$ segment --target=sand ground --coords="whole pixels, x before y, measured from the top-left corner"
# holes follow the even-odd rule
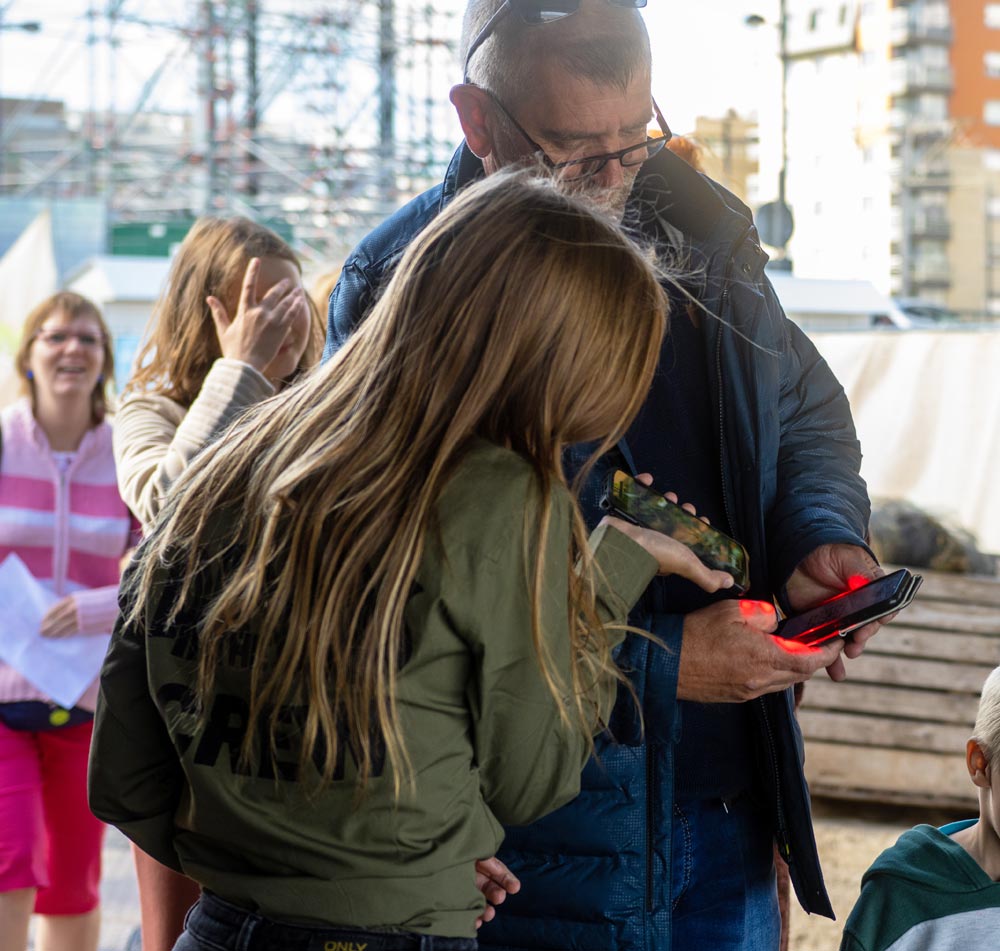
[[[893,844],[902,832],[923,821],[937,826],[966,816],[941,812],[819,801],[814,803],[814,820],[817,842],[828,889],[837,918],[836,922],[805,914],[793,899],[790,945],[790,951],[838,951],[842,927],[857,898],[863,873],[881,852]]]
[[[817,840],[828,887],[838,920],[834,922],[805,914],[793,900],[790,951],[838,951],[842,926],[857,897],[862,874],[881,851],[893,844],[903,831],[923,821],[938,825],[966,816],[945,813],[822,801],[814,801],[814,817]],[[105,842],[102,887],[103,918],[100,951],[124,951],[130,934],[138,923],[137,891],[128,843],[117,831],[109,828]]]

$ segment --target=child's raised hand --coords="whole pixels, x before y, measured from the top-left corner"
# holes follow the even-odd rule
[[[258,301],[257,296],[257,281],[260,268],[260,258],[252,258],[248,265],[244,277],[237,313],[232,319],[222,302],[214,296],[207,297],[206,302],[212,314],[223,356],[246,363],[261,371],[271,363],[285,339],[286,335],[300,308],[306,307],[305,292],[286,278],[277,282]]]

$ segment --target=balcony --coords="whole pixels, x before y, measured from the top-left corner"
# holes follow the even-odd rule
[[[934,258],[921,259],[917,258],[914,262],[911,274],[912,284],[922,287],[937,288],[948,288],[951,284],[950,269],[946,260]]]
[[[950,93],[954,84],[953,74],[950,66],[944,65],[934,66],[904,58],[897,58],[891,63],[890,82],[890,94],[894,96],[908,96],[927,92]]]
[[[951,235],[950,222],[943,210],[923,210],[916,213],[913,218],[911,225],[911,234],[916,239],[948,240]]]
[[[949,137],[952,133],[952,122],[946,118],[934,118],[905,109],[896,104],[890,111],[889,124],[891,128],[901,136],[905,136],[912,142],[927,140],[937,140]]]
[[[890,41],[892,46],[898,48],[931,44],[950,45],[953,38],[953,31],[947,6],[943,4],[936,7],[922,8],[898,7],[892,10],[892,18],[890,28]]]

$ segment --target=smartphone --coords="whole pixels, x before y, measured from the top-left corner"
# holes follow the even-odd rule
[[[624,471],[616,470],[608,475],[600,505],[606,511],[639,525],[662,533],[689,547],[707,567],[729,573],[734,579],[733,593],[744,594],[749,587],[749,557],[744,547],[738,542],[692,515],[660,494],[638,482]]]
[[[854,590],[846,592],[803,613],[785,618],[779,624],[774,636],[812,645],[820,644],[837,636],[843,637],[871,622],[905,608],[912,600],[923,580],[920,575],[914,575],[905,568],[893,572]]]

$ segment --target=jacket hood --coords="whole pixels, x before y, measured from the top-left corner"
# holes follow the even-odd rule
[[[940,829],[924,824],[904,833],[895,845],[883,852],[863,876],[862,887],[874,879],[893,879],[910,883],[935,892],[959,894],[978,890],[993,883],[962,846],[946,834],[974,824],[975,820],[950,825]]]

